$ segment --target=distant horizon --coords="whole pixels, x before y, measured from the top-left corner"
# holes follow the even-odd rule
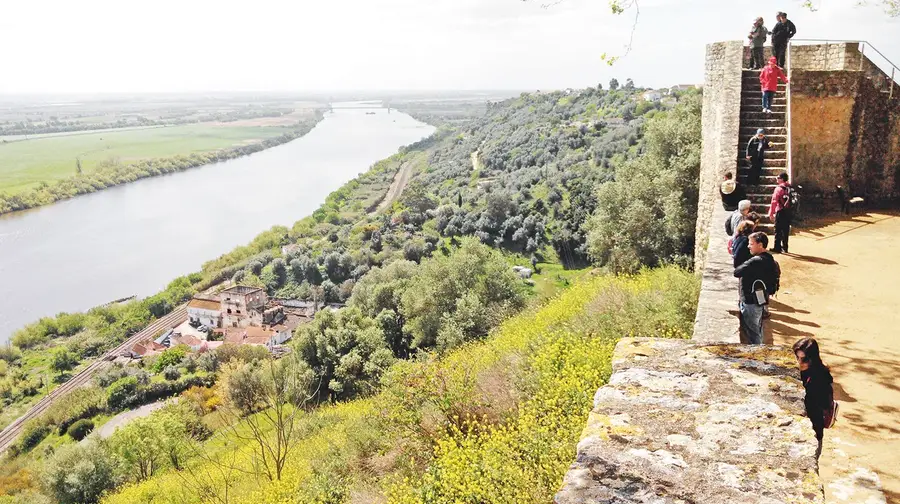
[[[0,45],[18,48],[4,55],[4,77],[0,82],[0,95],[203,93],[296,93],[399,92],[491,90],[551,90],[605,86],[611,78],[631,78],[642,87],[659,88],[676,83],[702,83],[706,44],[726,40],[745,40],[753,20],[761,15],[771,30],[775,11],[786,10],[797,27],[797,39],[866,39],[892,60],[900,62],[900,17],[889,17],[880,5],[856,6],[854,1],[815,1],[816,11],[802,7],[800,0],[766,0],[745,4],[707,0],[686,3],[673,0],[642,0],[639,19],[631,8],[620,16],[612,15],[607,1],[567,0],[544,6],[541,0],[402,0],[306,2],[259,0],[250,8],[208,0],[159,0],[152,9],[139,9],[110,0],[87,0],[77,3],[51,0],[9,4],[0,20]],[[603,57],[618,57],[611,67]],[[41,26],[40,36],[34,36],[33,26]],[[166,33],[159,37],[144,36],[151,33]]]

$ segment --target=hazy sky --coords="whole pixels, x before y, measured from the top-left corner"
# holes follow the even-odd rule
[[[151,3],[111,0],[5,1],[0,9],[0,93],[222,91],[281,91],[386,89],[543,89],[587,86],[631,76],[640,87],[702,82],[704,47],[707,42],[745,38],[753,18],[762,14],[771,28],[776,10],[786,10],[798,28],[798,38],[867,39],[900,65],[900,19],[890,19],[878,7],[855,7],[857,0],[818,0],[818,13],[802,9],[798,0],[695,0],[640,0],[641,12],[631,53],[610,69],[600,58],[601,53],[619,53],[629,37],[633,13],[612,17],[606,0],[566,0],[544,9],[540,4],[553,0],[253,0],[155,0]]]

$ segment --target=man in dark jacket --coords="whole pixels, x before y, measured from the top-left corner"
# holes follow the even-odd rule
[[[740,307],[742,324],[749,344],[762,344],[764,331],[763,326],[763,317],[765,307],[768,303],[769,296],[774,294],[779,280],[779,268],[772,255],[767,252],[768,238],[764,232],[756,232],[749,237],[749,248],[753,256],[734,270],[734,276],[740,278]]]
[[[769,148],[769,142],[764,133],[764,129],[760,128],[755,136],[748,142],[746,150],[746,158],[751,164],[747,181],[748,185],[758,185],[765,155],[765,151]]]
[[[786,13],[779,11],[776,15],[777,22],[771,32],[771,38],[773,49],[773,55],[777,58],[778,66],[784,68],[785,64],[785,56],[788,42],[796,33],[796,27],[787,17]]]

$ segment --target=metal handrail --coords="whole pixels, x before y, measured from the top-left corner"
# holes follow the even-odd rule
[[[787,128],[786,135],[786,169],[790,181],[794,182],[792,167],[792,140],[791,97],[791,87],[789,83],[785,86],[786,90],[786,100],[787,104],[786,109],[786,124]],[[790,42],[786,50],[785,61],[786,70],[788,75],[791,76],[791,46]]]
[[[874,45],[867,41],[863,40],[846,40],[824,39],[790,39],[788,43],[803,42],[811,42],[818,43],[823,42],[827,44],[830,43],[853,43],[864,44],[870,47],[895,69],[900,70],[900,66],[895,64],[875,47]]]
[[[860,52],[862,57],[860,63],[860,71],[862,67],[863,58],[865,58],[865,47],[867,46],[881,57],[891,68],[890,78],[891,86],[889,93],[889,99],[892,99],[894,86],[895,84],[900,85],[899,77],[900,79],[900,66],[894,63],[873,45],[869,42],[864,40],[816,39],[790,39],[788,42],[789,47],[797,42],[810,43],[824,43],[827,45],[833,43],[848,43],[859,44],[862,46]],[[876,63],[869,59],[872,64],[878,67]],[[887,76],[886,70],[884,75]]]

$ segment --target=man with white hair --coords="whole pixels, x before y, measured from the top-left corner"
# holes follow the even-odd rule
[[[746,220],[749,215],[751,207],[751,201],[746,199],[740,201],[736,210],[730,215],[730,224],[729,229],[726,229],[727,233],[730,229],[729,236],[733,237],[741,221]]]

